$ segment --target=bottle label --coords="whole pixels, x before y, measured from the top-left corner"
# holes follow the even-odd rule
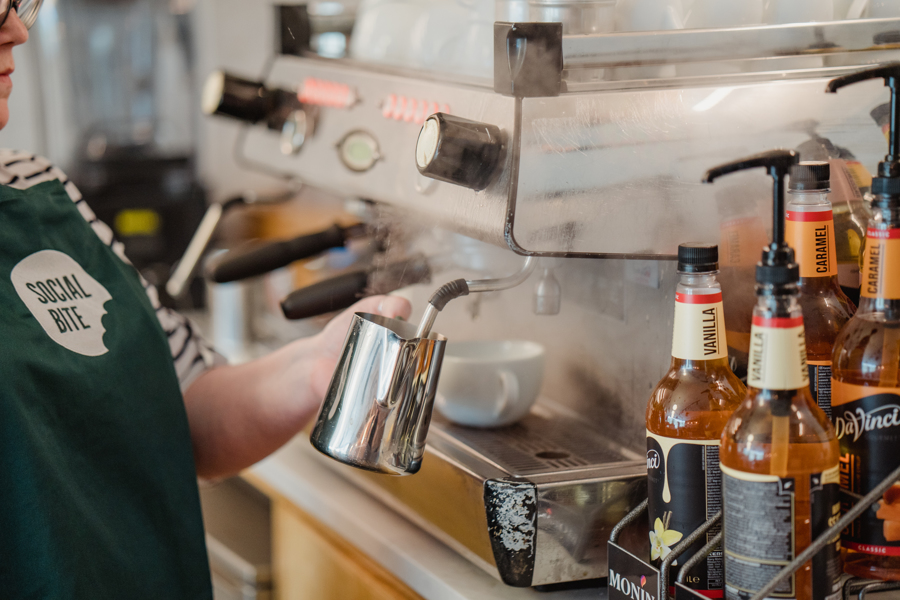
[[[811,515],[811,541],[816,539],[839,520],[841,512],[839,465],[824,472],[810,475]],[[841,596],[841,579],[842,573],[840,557],[841,537],[839,532],[829,541],[828,545],[815,555],[812,561],[813,587],[813,599],[835,600]]]
[[[879,298],[891,300],[900,299],[900,228],[883,230],[868,228],[863,260],[863,268],[861,292],[861,296],[871,298]]]
[[[833,213],[830,207],[812,206],[798,206],[786,212],[785,231],[786,242],[795,249],[797,262],[799,263],[801,278],[837,276],[837,262],[835,244]]]
[[[747,600],[766,584],[786,565],[793,559],[795,550],[794,520],[795,506],[795,478],[781,478],[777,476],[746,473],[723,466],[724,506],[724,543],[726,578],[726,599],[731,600]],[[795,575],[790,575],[769,597],[778,598],[796,598]]]
[[[687,440],[660,436],[647,431],[647,456],[651,560],[656,561],[664,559],[676,544],[721,510],[721,472],[719,468],[719,440]],[[687,585],[710,598],[722,598],[724,579],[722,550],[715,550],[699,565],[692,570],[686,581]],[[721,527],[715,526],[689,548],[675,563],[682,564],[718,533]],[[677,573],[677,567],[672,573],[673,580]]]
[[[795,523],[797,504],[795,478],[748,473],[722,466],[724,494],[724,542],[726,577],[725,597],[729,600],[748,600],[794,558],[796,551]],[[808,475],[811,511],[810,534],[814,536],[824,531],[839,518],[838,466],[826,471]],[[840,581],[839,540],[835,540],[813,558],[813,600],[835,600],[840,597]],[[771,594],[770,598],[796,598],[796,579],[793,575],[781,583]]]
[[[850,497],[857,499],[870,491],[900,465],[900,388],[852,385],[834,379],[832,383],[834,423],[841,450],[840,469],[840,484]],[[884,494],[882,500],[865,512],[843,532],[842,541],[844,547],[868,554],[887,556],[900,556],[900,484],[896,484]],[[842,502],[845,512],[856,502],[845,496]]]
[[[809,385],[809,375],[806,356],[805,334],[802,317],[780,317],[770,318],[754,316],[752,321],[747,384],[758,389],[785,390],[799,389]]]
[[[722,293],[718,291],[712,293],[676,294],[672,356],[676,358],[690,360],[712,360],[727,357],[727,349],[722,298]]]
[[[831,398],[832,394],[831,388],[832,372],[832,363],[829,361],[808,361],[809,384],[812,395],[817,404],[831,421],[832,415],[832,402]]]

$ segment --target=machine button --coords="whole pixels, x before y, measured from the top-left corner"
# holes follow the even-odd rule
[[[377,140],[370,134],[361,130],[349,132],[338,144],[339,156],[344,165],[351,170],[357,172],[364,172],[370,170],[381,157]]]
[[[455,184],[478,191],[487,187],[496,172],[503,146],[503,135],[498,127],[437,112],[426,120],[419,134],[416,149],[416,164],[420,173],[430,178]]]
[[[359,102],[359,97],[355,90],[348,85],[316,78],[306,77],[298,95],[299,101],[305,105],[315,105],[327,107],[347,109]]]

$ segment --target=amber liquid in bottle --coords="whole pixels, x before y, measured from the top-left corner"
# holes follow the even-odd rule
[[[813,474],[829,472],[836,473],[839,455],[838,445],[832,425],[813,400],[807,383],[805,357],[801,356],[804,344],[803,321],[796,286],[781,286],[793,291],[785,295],[774,295],[773,286],[762,286],[754,316],[747,395],[727,424],[723,433],[720,454],[723,473],[738,472],[745,478],[750,474],[794,479],[793,557],[803,551],[813,540],[810,478]],[[776,591],[773,596],[810,600],[814,597],[812,565],[810,561],[795,574],[793,593]],[[789,338],[770,336],[774,328],[781,328],[784,333],[775,335],[787,336],[788,331],[794,332],[786,347],[775,348],[776,343]],[[729,546],[729,508],[726,504],[726,575],[729,570],[728,550]],[[771,359],[765,354],[778,353],[778,358]],[[771,566],[773,576],[781,565]],[[726,588],[726,598],[734,597]],[[728,494],[726,479],[726,503]]]
[[[865,413],[874,417],[886,412],[878,406],[889,407],[900,403],[900,208],[876,208],[874,217],[869,224],[863,263],[863,277],[859,310],[841,332],[835,345],[833,363],[835,417],[842,453],[842,486],[856,496],[864,495],[900,463],[900,426],[866,430],[852,417]],[[900,580],[900,522],[888,512],[900,510],[900,486],[895,485],[875,507],[877,518],[868,511],[844,532],[842,550],[845,572],[864,578]]]
[[[657,385],[652,394],[646,412],[647,430],[655,434],[673,438],[693,440],[718,440],[728,419],[745,395],[746,388],[729,367],[724,328],[721,332],[721,347],[717,349],[716,358],[710,359],[678,358],[674,354],[683,354],[674,349],[670,368]],[[695,292],[710,290],[714,296],[717,292],[721,301],[721,289],[714,273],[697,275],[682,274],[676,295],[699,295]],[[673,340],[673,346],[677,345],[679,340]]]
[[[718,443],[726,422],[743,397],[746,388],[729,368],[721,291],[714,272],[691,274],[683,273],[676,292],[676,311],[671,366],[651,394],[646,413],[648,440],[648,484],[650,496],[650,524],[651,560],[660,561],[681,538],[689,534],[719,510],[721,503],[721,476],[718,470]],[[692,571],[686,582],[691,587],[706,595],[723,587],[721,554],[717,553]],[[702,539],[677,562],[682,563],[705,543],[707,539]],[[716,534],[716,530],[709,533],[708,538]]]
[[[827,416],[831,417],[831,367],[834,344],[839,332],[852,316],[857,308],[841,289],[838,279],[838,268],[832,207],[827,196],[828,189],[801,190],[791,189],[786,207],[785,240],[795,251],[800,268],[799,299],[803,314],[806,333],[806,346],[811,388],[814,399]]]

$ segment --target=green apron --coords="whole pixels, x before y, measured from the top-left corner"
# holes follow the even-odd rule
[[[7,599],[208,599],[212,596],[189,429],[168,342],[134,268],[124,263],[97,237],[57,180],[22,191],[0,185],[0,333],[4,350],[0,356],[0,597]]]

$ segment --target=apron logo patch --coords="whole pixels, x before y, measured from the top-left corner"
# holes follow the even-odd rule
[[[103,305],[112,298],[106,288],[93,278],[71,256],[55,250],[42,250],[25,258],[14,267],[10,276],[14,287],[22,300],[45,331],[55,342],[71,351],[87,356],[99,356],[109,352],[103,342],[102,316],[107,313]]]

